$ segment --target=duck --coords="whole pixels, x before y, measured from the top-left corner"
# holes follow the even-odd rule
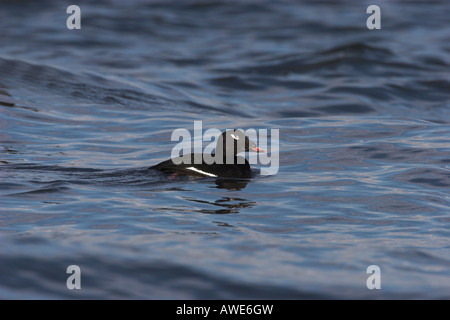
[[[218,137],[214,154],[197,153],[171,158],[149,168],[155,170],[165,173],[171,178],[178,176],[207,177],[248,179],[252,177],[252,171],[249,163],[246,158],[237,154],[244,152],[265,152],[265,150],[259,148],[242,130],[236,129],[230,129],[225,131]]]

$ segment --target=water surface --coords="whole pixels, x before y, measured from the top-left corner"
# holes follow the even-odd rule
[[[94,2],[78,1],[82,11],[81,31],[66,29],[67,4],[59,1],[4,1],[0,6],[0,120],[1,132],[0,297],[6,299],[302,299],[396,299],[401,298],[450,299],[450,218],[449,214],[450,160],[449,56],[450,48],[449,4],[444,1],[381,1],[382,30],[366,29],[366,9],[371,3],[309,1],[295,2],[172,2],[103,0]],[[202,121],[204,128],[280,129],[280,165],[277,175],[256,175],[251,180],[226,181],[212,178],[172,181],[146,168],[168,158],[175,143],[169,139],[174,128],[193,129],[194,121]],[[74,264],[81,268],[82,290],[67,290],[67,267]],[[368,290],[366,268],[377,264],[381,271],[381,290]]]

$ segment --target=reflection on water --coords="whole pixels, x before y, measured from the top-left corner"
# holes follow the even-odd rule
[[[221,208],[213,210],[209,209],[193,209],[193,211],[209,214],[224,214],[239,213],[241,209],[246,208],[250,208],[257,204],[255,202],[249,201],[245,199],[239,198],[235,198],[225,197],[218,199],[213,202],[204,200],[185,197],[183,199],[196,203],[207,204],[213,206]]]
[[[230,190],[234,190],[236,191],[241,190],[245,188],[249,182],[249,180],[228,179],[216,179],[215,181],[217,188],[224,188]]]

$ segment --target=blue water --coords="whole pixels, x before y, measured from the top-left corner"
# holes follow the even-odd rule
[[[0,298],[7,299],[351,299],[450,299],[450,44],[450,7],[447,1],[377,1],[381,9],[381,30],[366,29],[367,8],[373,1],[305,1],[293,2],[251,1],[202,2],[130,1],[77,1],[81,9],[81,30],[67,30],[67,1],[3,1],[0,5],[0,151]],[[210,178],[171,182],[146,168],[168,158],[175,143],[170,138],[174,128],[193,130],[194,121],[202,121],[204,130],[211,128],[278,129],[280,166],[277,175],[257,175],[249,181],[220,181]],[[81,290],[68,290],[66,268],[77,264],[81,271]],[[370,290],[366,284],[370,264],[380,266],[382,288]]]

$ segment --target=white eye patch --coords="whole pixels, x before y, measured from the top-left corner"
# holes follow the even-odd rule
[[[231,135],[230,133],[231,137],[235,139],[235,140],[239,140],[239,136],[237,136],[231,133]]]

